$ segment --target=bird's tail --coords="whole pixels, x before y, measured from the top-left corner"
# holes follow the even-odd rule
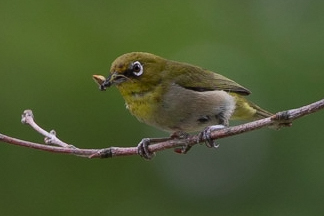
[[[255,114],[253,116],[254,119],[260,119],[269,117],[275,115],[261,108],[255,104],[249,101],[248,100],[249,105],[254,109],[256,110]]]
[[[234,112],[231,118],[233,120],[252,120],[266,118],[272,116],[273,114],[261,108],[255,104],[249,101],[243,97],[241,96],[234,96],[234,97],[236,100],[236,107]]]

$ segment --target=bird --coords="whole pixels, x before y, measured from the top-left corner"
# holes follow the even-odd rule
[[[93,75],[93,79],[99,84],[101,90],[105,90],[112,86],[116,86],[125,101],[127,110],[140,121],[164,131],[171,133],[171,137],[183,137],[190,133],[202,131],[200,134],[205,138],[208,147],[218,146],[210,137],[210,132],[225,127],[229,126],[229,120],[252,120],[261,119],[274,115],[246,99],[246,96],[250,95],[251,91],[234,81],[222,75],[192,64],[170,60],[147,52],[130,52],[117,57],[113,62],[110,69],[109,75],[105,77],[101,75]],[[138,154],[146,159],[150,159],[155,155],[148,150],[148,147],[155,139],[145,138],[138,145]],[[186,153],[191,147],[186,145],[180,153]]]

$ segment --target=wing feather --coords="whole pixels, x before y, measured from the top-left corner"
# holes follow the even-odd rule
[[[174,82],[179,85],[187,89],[203,92],[201,91],[207,91],[222,90],[228,92],[232,92],[243,95],[248,95],[251,93],[248,89],[229,79],[221,75],[208,70],[203,69],[189,64],[176,62],[173,61],[172,64],[168,64],[170,68],[166,69],[172,73],[175,73],[175,78]]]

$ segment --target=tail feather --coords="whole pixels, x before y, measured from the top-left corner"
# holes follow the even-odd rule
[[[273,114],[261,108],[255,104],[249,101],[243,97],[234,95],[236,96],[233,97],[236,99],[236,107],[232,116],[231,117],[232,120],[252,120],[266,118],[272,116]]]
[[[253,118],[258,119],[266,118],[275,115],[261,108],[255,104],[251,102],[248,102],[251,107],[256,110],[255,115],[254,113]]]

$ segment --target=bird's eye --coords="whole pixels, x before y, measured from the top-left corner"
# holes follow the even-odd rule
[[[133,63],[132,66],[132,70],[133,74],[137,76],[141,76],[143,73],[143,68],[142,64],[138,61],[137,61]]]

